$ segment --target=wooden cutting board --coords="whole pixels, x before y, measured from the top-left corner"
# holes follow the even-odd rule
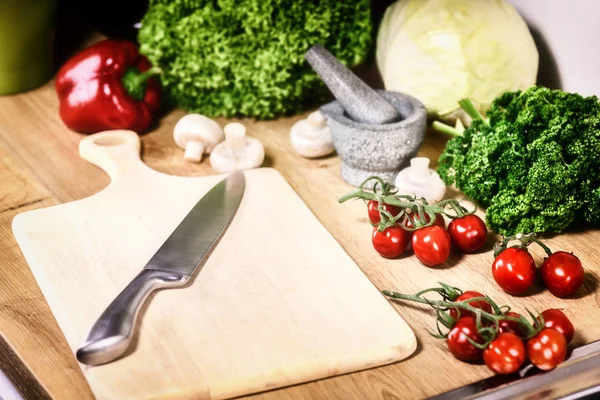
[[[95,368],[79,364],[96,397],[100,399],[200,398],[221,399],[323,378],[391,363],[407,358],[416,350],[416,340],[412,330],[321,224],[281,175],[270,167],[246,171],[246,192],[234,220],[203,268],[187,288],[160,291],[152,297],[142,317],[134,350],[126,358]],[[145,165],[139,157],[140,143],[138,136],[131,131],[110,131],[88,136],[80,142],[80,156],[109,173],[112,182],[102,191],[86,199],[18,214],[13,221],[13,233],[72,350],[76,350],[85,338],[91,325],[109,303],[140,270],[198,200],[226,175],[203,177],[178,177],[156,172]]]
[[[5,400],[51,400],[50,396],[43,385],[39,381],[30,371],[24,361],[20,358],[12,347],[6,340],[0,331],[0,399]]]

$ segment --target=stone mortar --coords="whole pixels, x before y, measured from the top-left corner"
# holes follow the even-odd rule
[[[392,184],[398,172],[409,165],[411,158],[415,157],[423,143],[426,131],[427,116],[425,107],[420,101],[413,97],[402,93],[382,90],[376,90],[398,110],[402,117],[400,121],[387,124],[374,125],[357,122],[348,117],[341,104],[337,100],[322,106],[320,110],[326,117],[332,136],[334,146],[341,159],[341,175],[345,181],[354,186],[358,186],[366,179],[371,176],[377,176]],[[364,187],[371,189],[371,185]]]

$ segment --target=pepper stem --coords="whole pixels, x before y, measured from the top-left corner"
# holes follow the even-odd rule
[[[142,72],[135,66],[130,66],[125,72],[122,77],[123,84],[128,94],[136,100],[139,101],[143,100],[146,90],[146,84],[147,80],[162,72],[159,68],[155,67],[151,68],[146,71]]]

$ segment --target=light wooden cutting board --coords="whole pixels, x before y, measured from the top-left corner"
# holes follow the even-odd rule
[[[107,365],[92,367],[79,364],[98,399],[226,398],[332,376],[395,362],[410,356],[416,348],[416,340],[412,330],[320,223],[281,175],[270,167],[246,171],[246,192],[235,218],[201,271],[187,288],[160,291],[152,297],[142,316],[135,348],[127,357]],[[86,137],[80,144],[80,156],[109,173],[112,182],[102,191],[86,199],[18,214],[13,221],[13,230],[18,243],[71,348],[74,352],[85,338],[91,325],[109,303],[141,269],[197,201],[226,175],[190,178],[167,175],[150,169],[139,159],[140,141],[135,133],[128,131],[109,131]]]

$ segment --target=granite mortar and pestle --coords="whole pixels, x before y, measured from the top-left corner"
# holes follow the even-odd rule
[[[337,100],[322,106],[320,110],[325,116],[332,135],[333,144],[341,160],[341,176],[348,183],[357,187],[370,176],[378,176],[392,185],[397,174],[410,163],[410,159],[416,156],[425,138],[427,118],[425,106],[414,97],[398,92],[373,89],[358,77],[322,46],[317,44],[310,48],[305,55],[306,60],[321,78]]]

